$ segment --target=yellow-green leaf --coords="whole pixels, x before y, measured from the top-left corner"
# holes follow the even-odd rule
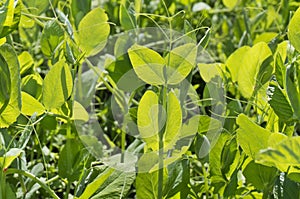
[[[62,105],[64,104],[64,103],[70,95],[72,91],[73,83],[72,76],[69,68],[64,61],[59,61],[54,65],[46,76],[43,83],[42,101],[46,109],[49,110],[53,108],[58,108]]]
[[[167,99],[167,119],[166,126],[164,134],[164,140],[163,138],[165,148],[172,148],[178,139],[180,135],[180,131],[182,123],[182,114],[181,107],[179,101],[174,93],[170,91],[168,94]],[[158,118],[159,120],[161,119],[159,118]]]
[[[197,54],[197,47],[196,45],[192,43],[187,43],[189,44],[182,45],[174,49],[165,57],[165,61],[167,64],[167,83],[171,85],[174,85],[180,83],[183,79],[187,77],[187,76],[191,71],[195,65],[196,58]]]
[[[103,9],[99,7],[92,10],[87,14],[84,17],[80,22],[78,28],[78,34],[76,38],[77,42],[79,45],[80,49],[84,52],[86,56],[91,56],[96,54],[102,50],[105,47],[107,39],[109,35],[110,31],[110,27],[108,23],[108,19],[107,15]]]
[[[236,82],[238,78],[240,68],[243,63],[244,56],[245,56],[247,52],[250,48],[249,46],[244,46],[240,48],[239,48],[230,55],[226,62],[226,66],[227,66],[231,74],[232,80],[232,81]]]
[[[253,159],[255,159],[256,154],[258,154],[261,149],[266,149],[268,146],[268,141],[270,134],[272,133],[267,130],[259,126],[249,119],[246,115],[242,114],[238,116],[237,121],[238,126],[239,124],[239,128],[237,131],[237,139],[238,143],[241,147],[245,153],[245,154],[249,156]]]
[[[296,50],[300,52],[300,8],[298,8],[294,14],[288,26],[288,37],[291,43],[295,48]]]
[[[274,67],[270,64],[266,63],[265,62],[266,66],[264,65],[264,61],[268,59],[272,56],[272,53],[270,49],[266,43],[262,42],[255,44],[251,49],[250,48],[244,56],[243,60],[241,63],[238,74],[238,81],[239,89],[242,94],[245,98],[250,98],[253,94],[253,92],[258,90],[258,87],[262,86],[262,84],[261,79],[265,80],[265,77],[259,75],[268,75],[270,74],[266,74],[267,69],[269,69],[269,67]],[[267,68],[263,70],[260,69],[265,67]]]
[[[21,92],[22,100],[22,105],[21,112],[26,115],[32,116],[35,112],[37,115],[38,116],[44,113],[45,111],[45,109],[43,105],[37,100],[33,97],[27,93],[25,92]]]
[[[161,128],[160,124],[164,124],[165,122],[165,117],[162,116],[166,115],[164,114],[163,113],[161,118],[157,118],[159,117],[159,105],[158,96],[152,91],[147,91],[143,96],[140,101],[138,109],[137,118],[137,123],[141,138],[146,142],[147,147],[153,149],[151,150],[157,151],[158,149],[158,134]]]
[[[137,45],[133,45],[128,51],[131,63],[132,63],[134,70],[139,78],[145,82],[149,84],[156,85],[160,85],[164,84],[165,80],[164,79],[163,69],[165,65],[165,60],[156,52],[148,48],[141,46]]]

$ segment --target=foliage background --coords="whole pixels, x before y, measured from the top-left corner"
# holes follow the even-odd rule
[[[300,5],[298,1],[252,0],[209,0],[201,2],[190,0],[143,1],[51,0],[1,0],[0,5],[0,133],[0,194],[1,198],[218,198],[299,198],[300,166],[299,136],[300,102],[300,72],[299,68],[300,36]],[[197,92],[199,99],[198,105],[201,115],[197,124],[198,131],[194,136],[189,147],[182,156],[158,171],[142,173],[128,172],[108,168],[103,161],[84,146],[77,131],[75,121],[84,119],[86,115],[81,106],[74,106],[76,96],[74,93],[76,77],[85,83],[91,81],[90,75],[82,75],[89,69],[101,68],[105,72],[100,72],[96,82],[97,119],[104,131],[104,142],[112,148],[116,147],[125,150],[135,150],[142,154],[146,154],[145,141],[125,134],[116,122],[111,109],[111,98],[117,88],[115,82],[128,71],[135,68],[134,61],[126,54],[120,58],[113,54],[113,64],[104,63],[100,57],[110,51],[104,46],[108,37],[119,35],[128,30],[145,27],[170,28],[188,36],[195,40],[209,56],[202,55],[197,57],[192,69],[186,78]],[[225,96],[224,116],[212,117],[212,108],[219,102],[210,99],[212,94],[208,92],[208,84],[218,79]],[[150,90],[159,95],[161,87],[150,83],[138,90],[134,96],[136,103],[130,104],[130,115],[135,121],[139,120],[137,111],[143,96]],[[210,149],[207,131],[221,130],[215,145]],[[98,140],[88,140],[96,153],[108,153]],[[74,117],[74,107],[82,111],[78,118]],[[207,149],[211,150],[204,157],[200,155]]]

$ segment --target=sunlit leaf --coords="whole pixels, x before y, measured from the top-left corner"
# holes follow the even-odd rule
[[[271,134],[269,131],[259,126],[249,119],[246,115],[242,114],[240,114],[237,119],[237,124],[239,125],[239,129],[237,131],[237,139],[238,143],[246,154],[254,159],[255,159],[256,154],[258,154],[261,149],[264,149],[268,147],[268,139]]]
[[[47,110],[54,108],[59,108],[65,102],[72,92],[73,82],[70,70],[68,66],[63,62],[65,61],[62,61],[58,62],[54,65],[46,76],[43,83],[43,96],[42,101],[44,105]]]
[[[83,17],[78,26],[78,34],[75,38],[80,48],[86,56],[91,56],[96,54],[102,50],[105,47],[108,36],[110,32],[110,27],[108,23],[108,19],[107,15],[103,9],[99,7],[92,10],[87,14]]]
[[[164,84],[165,80],[164,78],[163,69],[165,65],[165,60],[156,52],[148,48],[141,46],[137,45],[133,45],[128,51],[131,63],[132,63],[135,72],[136,72],[137,76],[145,82],[149,84],[157,85],[161,85]]]
[[[300,52],[300,8],[298,8],[294,14],[288,26],[288,37],[291,43],[295,48],[296,50]]]

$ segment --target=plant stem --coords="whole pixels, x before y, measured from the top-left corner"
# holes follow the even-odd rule
[[[21,170],[11,168],[6,171],[6,175],[13,174],[17,174],[22,175],[29,178],[33,181],[39,184],[43,189],[49,193],[52,198],[56,199],[60,199],[51,188],[50,188],[42,181],[38,178],[32,174],[28,172]]]
[[[0,189],[0,195],[2,199],[6,199],[6,189],[5,191],[6,187],[5,189],[6,185],[6,177],[5,173],[4,173],[2,168],[0,168],[1,169],[0,174],[1,183],[0,186],[1,186]]]
[[[165,130],[165,124],[164,127],[160,130],[159,135],[159,162],[158,179],[158,199],[162,199],[163,197],[163,183],[164,161],[164,143],[163,138]],[[167,86],[166,84],[163,88],[163,94],[162,92],[163,97],[162,102],[163,107],[162,107],[165,111],[166,115],[167,113]],[[159,116],[159,120],[163,112],[163,110],[161,110]]]
[[[64,198],[67,199],[68,199],[68,198],[70,191],[70,182],[67,182],[67,187],[66,192]]]

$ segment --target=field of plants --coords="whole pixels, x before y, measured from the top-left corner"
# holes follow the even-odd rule
[[[115,0],[0,0],[0,199],[74,198],[79,199],[148,199],[253,198],[292,199],[300,197],[300,2],[295,0]]]

